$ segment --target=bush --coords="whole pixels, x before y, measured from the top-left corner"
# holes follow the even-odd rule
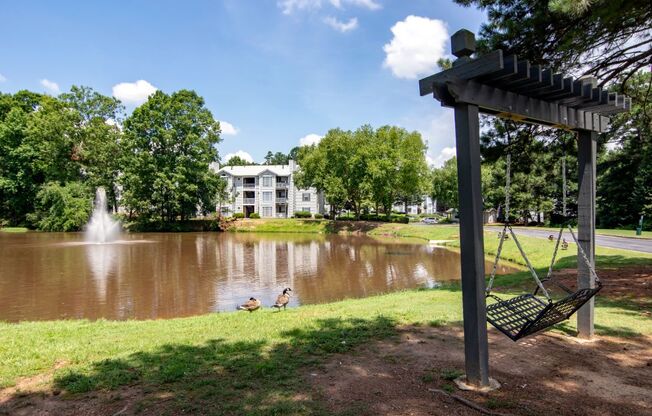
[[[312,218],[312,214],[310,212],[304,211],[296,211],[294,214],[294,218]]]
[[[92,196],[88,189],[82,184],[78,182],[70,182],[63,186],[56,183],[52,182],[43,186],[39,191],[36,197],[35,212],[28,215],[28,220],[36,226],[39,230],[46,231],[76,231],[81,230],[90,217],[92,209]]]
[[[233,214],[233,218],[240,219],[244,218],[244,213],[240,212]]]
[[[249,216],[250,219],[260,219],[260,215],[258,213],[254,212],[255,213],[251,213]]]
[[[315,215],[314,213],[314,218],[317,219],[323,219],[324,217],[324,215],[320,213],[316,213]]]

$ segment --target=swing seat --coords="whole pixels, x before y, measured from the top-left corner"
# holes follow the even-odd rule
[[[599,280],[594,288],[581,289],[571,293],[561,300],[548,302],[532,294],[526,294],[507,299],[503,299],[491,294],[486,296],[497,301],[486,306],[487,320],[495,327],[514,341],[536,333],[568,319],[587,302],[601,290],[602,286]]]

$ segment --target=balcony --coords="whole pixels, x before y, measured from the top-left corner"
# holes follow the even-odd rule
[[[287,213],[285,212],[281,212],[283,213],[276,213],[276,218],[287,218]]]
[[[255,188],[256,186],[255,182],[244,182],[243,185],[244,188]]]
[[[287,189],[289,186],[289,182],[276,182],[276,188],[285,189]]]
[[[285,197],[276,197],[276,203],[279,204],[287,204],[287,198]]]
[[[255,198],[243,198],[243,204],[246,205],[251,205],[255,204]]]

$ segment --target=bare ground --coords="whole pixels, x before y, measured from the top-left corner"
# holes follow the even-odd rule
[[[602,336],[591,342],[581,342],[573,337],[550,332],[514,343],[494,330],[490,330],[490,373],[503,385],[500,389],[487,394],[460,391],[455,388],[451,380],[462,372],[464,365],[462,329],[458,327],[408,327],[399,328],[399,337],[367,344],[351,353],[332,356],[318,367],[306,369],[302,375],[305,380],[303,391],[297,395],[297,401],[317,401],[332,414],[381,415],[476,415],[481,413],[440,392],[444,390],[473,402],[495,414],[510,415],[652,415],[652,336],[625,338]],[[138,385],[81,395],[71,395],[51,389],[51,374],[42,374],[19,382],[15,387],[0,390],[0,415],[144,415],[177,414],[174,402],[175,392]],[[609,298],[631,300],[650,315],[649,307],[652,296],[652,267],[629,267],[601,271],[605,286],[601,295]],[[560,280],[570,284],[576,278],[573,269],[560,272]]]

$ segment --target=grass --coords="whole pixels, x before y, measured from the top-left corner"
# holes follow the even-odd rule
[[[29,231],[28,228],[22,227],[1,227],[0,230],[0,232],[13,233],[23,233]]]
[[[147,321],[101,321],[72,320],[0,324],[0,387],[11,386],[23,378],[51,372],[53,388],[75,393],[110,390],[133,385],[157,396],[172,397],[163,406],[159,400],[146,399],[137,406],[154,413],[273,414],[327,414],[319,405],[303,398],[302,373],[321,365],[334,353],[346,353],[361,345],[395,335],[397,326],[406,324],[438,326],[461,325],[461,291],[458,283],[431,290],[413,290],[327,304],[304,306],[277,313],[267,309],[252,313],[223,313],[176,319]],[[456,226],[424,226],[396,224],[338,224],[335,229],[332,222],[313,220],[243,220],[238,231],[333,232],[364,232],[377,237],[407,237],[425,240],[449,240],[452,247],[458,246]],[[628,301],[597,297],[596,302],[596,334],[623,337],[652,335],[652,321],[639,306]],[[599,267],[618,267],[625,264],[652,264],[652,255],[598,247],[596,260]],[[554,245],[543,239],[519,237],[535,268],[544,274]],[[495,284],[507,288],[510,293],[516,293],[526,284],[531,289],[532,284],[527,272],[522,271],[508,276],[499,276]],[[574,246],[561,253],[555,268],[575,267]],[[507,240],[503,255],[505,259],[523,264],[513,240]],[[495,253],[498,243],[495,232],[487,232],[484,237],[487,254]],[[571,320],[554,330],[573,333],[575,321]],[[438,374],[445,381],[457,374],[452,370]],[[426,374],[424,381],[430,381],[435,376]]]
[[[652,239],[652,231],[642,231],[642,236],[636,236],[636,229],[599,229],[599,228],[594,231],[599,235],[614,236],[633,238],[646,239]],[[540,227],[520,227],[523,228],[528,228],[542,230],[553,231],[557,231],[560,229],[557,227]],[[501,227],[500,223],[493,225],[493,227]]]

